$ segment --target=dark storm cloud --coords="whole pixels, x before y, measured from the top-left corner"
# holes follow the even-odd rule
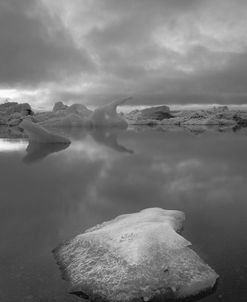
[[[101,76],[94,79],[95,91],[104,95],[113,95],[129,93],[135,96],[134,102],[140,103],[165,102],[189,102],[226,101],[228,95],[235,95],[239,101],[246,92],[245,78],[246,68],[244,61],[246,55],[247,37],[243,30],[246,24],[245,2],[228,0],[215,2],[211,1],[122,1],[104,0],[102,1],[94,1],[93,10],[90,4],[86,9],[82,8],[71,20],[71,24],[76,25],[82,32],[81,39],[85,41],[89,49],[96,54],[98,67]],[[78,15],[82,18],[89,13],[93,19],[89,18],[87,31],[83,32],[83,28],[78,20]],[[96,16],[102,16],[102,21],[97,20]]]
[[[134,103],[150,103],[175,102],[179,103],[198,102],[230,101],[232,96],[241,103],[247,94],[246,77],[247,35],[245,29],[247,25],[247,2],[242,0],[185,0],[128,0],[124,1],[108,0],[45,0],[34,2],[30,0],[19,1],[15,0],[6,1],[1,4],[0,21],[0,81],[14,89],[18,83],[20,88],[35,84],[39,92],[37,99],[46,103],[58,98],[65,101],[100,102],[122,95],[130,94],[134,96]]]
[[[211,88],[213,92],[219,90],[222,92],[235,94],[247,94],[247,56],[247,52],[239,54],[231,54],[229,57],[228,66],[224,70],[220,70],[215,72],[213,72],[205,77],[205,83],[206,87]]]
[[[2,0],[0,4],[0,86],[27,85],[39,84],[43,82],[55,81],[61,79],[85,72],[89,72],[93,69],[93,65],[87,53],[84,49],[76,47],[75,43],[71,37],[66,31],[59,19],[51,17],[39,1],[23,0]]]

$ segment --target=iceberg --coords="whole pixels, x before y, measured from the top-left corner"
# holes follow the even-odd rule
[[[51,154],[59,152],[68,148],[70,144],[58,143],[42,143],[31,141],[27,147],[26,149],[26,153],[27,153],[23,159],[23,161],[27,164],[38,162],[44,159]]]
[[[20,127],[24,129],[28,136],[30,141],[33,141],[41,143],[52,143],[69,144],[71,143],[69,139],[60,135],[55,134],[48,131],[41,126],[37,124],[27,120],[25,120],[21,122]]]
[[[116,108],[131,98],[129,97],[124,99],[112,102],[112,103],[103,106],[92,111],[88,109],[82,104],[74,104],[70,106],[64,105],[61,101],[55,104],[52,112],[44,112],[38,113],[35,117],[36,121],[42,126],[51,128],[54,127],[61,127],[65,128],[76,127],[90,128],[99,127],[114,127],[127,128],[128,124],[124,118],[124,117],[117,113]]]
[[[116,101],[96,109],[95,110],[90,117],[94,127],[102,127],[100,126],[107,127],[116,127],[127,128],[128,124],[124,118],[119,114],[118,114],[116,110],[117,106],[124,104],[127,100],[131,99],[131,97],[127,97],[127,98]]]
[[[218,277],[217,273],[204,262],[190,247],[191,243],[179,234],[183,227],[185,216],[183,212],[158,208],[148,208],[137,213],[122,215],[94,227],[57,247],[53,252],[65,279],[69,281],[71,286],[70,292],[93,301],[107,301],[111,302],[124,301],[128,302],[137,301],[149,301],[157,298],[177,300],[198,295],[204,292],[210,292],[214,287]]]

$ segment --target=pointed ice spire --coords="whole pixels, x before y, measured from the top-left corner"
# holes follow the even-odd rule
[[[123,99],[115,101],[111,103],[104,106],[98,108],[92,113],[91,118],[92,122],[95,127],[101,126],[114,127],[121,127],[126,128],[128,125],[124,118],[119,115],[116,110],[117,106],[124,104],[127,100],[131,99],[131,97],[128,97]]]

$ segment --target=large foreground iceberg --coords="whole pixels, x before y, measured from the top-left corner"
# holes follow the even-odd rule
[[[67,138],[60,135],[55,134],[48,131],[41,126],[32,122],[28,121],[29,120],[24,120],[20,125],[20,127],[24,129],[28,136],[30,141],[33,141],[41,143],[53,143],[66,144],[70,144],[70,140]]]
[[[183,226],[185,217],[181,211],[164,210],[159,208],[150,208],[137,213],[123,215],[88,230],[84,233],[67,242],[62,244],[54,250],[55,257],[63,273],[64,278],[71,283],[71,292],[92,301],[108,301],[112,302],[123,301],[147,301],[157,298],[177,299],[191,297],[212,289],[216,282],[218,276],[193,250],[189,248],[190,242],[177,233]]]

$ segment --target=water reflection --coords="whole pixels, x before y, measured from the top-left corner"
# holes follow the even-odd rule
[[[26,146],[27,144],[28,143],[23,140],[17,139],[8,139],[0,138],[0,152],[14,152],[23,150]]]
[[[97,130],[97,128],[93,130],[90,133],[94,139],[94,140],[100,144],[102,144],[119,152],[125,152],[133,155],[134,151],[129,149],[122,145],[118,143],[117,138],[124,130],[115,129],[99,128]]]
[[[147,130],[138,132],[134,131],[119,132],[118,142],[126,148],[135,151],[133,155],[123,152],[119,152],[105,144],[95,140],[91,135],[76,130],[71,133],[72,143],[69,148],[55,153],[34,165],[24,165],[22,159],[26,154],[26,141],[21,149],[11,152],[0,152],[0,165],[1,169],[0,180],[1,201],[0,206],[0,236],[3,243],[0,247],[0,302],[11,302],[16,300],[41,302],[45,301],[64,302],[75,302],[79,299],[67,294],[66,283],[62,281],[50,251],[62,240],[72,237],[90,227],[124,213],[136,212],[144,208],[153,207],[182,210],[186,213],[184,237],[193,243],[193,249],[220,274],[221,279],[216,293],[205,298],[205,302],[217,302],[246,301],[247,292],[246,287],[247,272],[246,259],[247,246],[246,237],[247,222],[246,217],[247,174],[246,157],[247,145],[246,132],[208,132],[200,136],[180,131],[167,132]]]
[[[89,145],[85,144],[85,139],[87,136],[91,136],[95,142],[99,144],[110,148],[118,152],[133,154],[133,151],[118,143],[117,138],[120,133],[125,130],[111,129],[104,128],[84,131],[78,135],[78,132],[73,138],[74,146],[71,148],[77,148],[80,150],[85,150],[89,151],[90,149]],[[33,141],[30,141],[26,149],[27,154],[24,156],[23,161],[26,163],[33,163],[44,159],[50,154],[54,153],[59,152],[68,148],[71,144],[49,143],[41,143]],[[4,144],[0,142],[0,149],[8,151],[12,148],[14,150],[23,147],[23,142],[19,142],[19,144],[11,142],[11,139],[8,143],[4,142]],[[71,132],[66,132],[67,136],[71,136]],[[99,149],[97,145],[97,150]]]

